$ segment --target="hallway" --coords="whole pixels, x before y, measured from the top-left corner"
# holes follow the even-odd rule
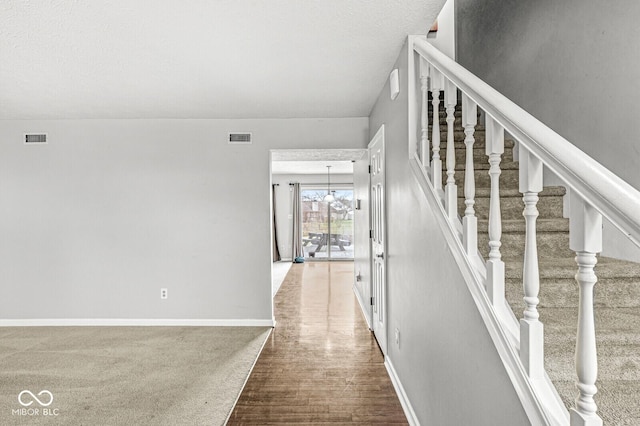
[[[363,317],[352,290],[353,276],[353,262],[311,263],[294,264],[275,298],[275,314],[277,323],[261,354],[230,418],[228,424],[267,424],[288,423],[293,424],[316,423],[351,424],[407,424],[402,408],[383,364],[384,359]]]

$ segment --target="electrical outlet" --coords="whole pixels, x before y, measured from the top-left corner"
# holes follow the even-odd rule
[[[160,294],[160,298],[163,299],[167,299],[168,297],[168,292],[167,288],[161,288]]]
[[[400,333],[397,327],[395,330],[395,342],[398,347],[399,347]]]

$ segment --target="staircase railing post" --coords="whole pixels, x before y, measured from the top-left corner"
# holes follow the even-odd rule
[[[579,392],[576,402],[576,407],[570,410],[571,426],[602,426],[602,420],[597,414],[597,406],[594,400],[594,396],[597,392],[596,382],[598,369],[597,362],[594,308],[594,287],[597,280],[594,270],[597,261],[596,256],[602,249],[602,215],[572,191],[570,197],[571,216],[570,221],[570,249],[576,252],[576,260],[578,271],[575,277],[579,287],[579,305],[575,360],[576,364],[577,381],[576,386]]]
[[[432,136],[431,140],[432,144],[432,160],[431,164],[432,170],[432,182],[435,188],[441,197],[443,192],[442,187],[442,165],[440,155],[440,123],[439,114],[440,92],[443,87],[442,81],[443,77],[441,73],[431,65],[430,67],[430,82],[432,97],[433,114],[432,127]]]
[[[537,309],[539,302],[539,291],[540,287],[536,229],[536,221],[539,214],[537,207],[538,195],[543,188],[543,167],[542,162],[523,147],[519,151],[519,190],[523,195],[524,208],[523,215],[525,219],[525,246],[523,268],[523,284],[525,308],[524,317],[520,321],[520,358],[529,376],[533,379],[544,379],[544,335],[543,324],[539,320],[539,314]]]
[[[422,98],[421,109],[421,135],[420,154],[423,167],[429,167],[430,163],[429,141],[428,134],[428,90],[429,66],[424,58],[420,57],[420,77]]]
[[[486,117],[486,153],[489,157],[490,168],[489,173],[491,182],[490,197],[489,222],[488,226],[489,242],[490,250],[486,264],[487,270],[487,280],[486,285],[487,294],[493,305],[500,307],[504,304],[505,290],[505,268],[504,263],[501,259],[500,247],[501,243],[502,225],[500,204],[499,179],[501,172],[500,166],[501,156],[504,152],[504,128],[496,121],[490,117]]]
[[[477,104],[464,93],[462,95],[462,123],[464,128],[465,138],[464,142],[466,148],[465,159],[464,192],[466,209],[465,210],[463,220],[463,245],[466,251],[469,256],[478,256],[477,235],[477,219],[474,208],[475,200],[474,146],[474,130],[477,123]]]
[[[457,220],[458,216],[457,199],[457,186],[454,178],[456,161],[454,135],[455,109],[457,102],[457,88],[450,80],[445,79],[445,99],[447,118],[447,136],[446,159],[447,180],[445,190],[445,204],[448,215],[451,220]]]

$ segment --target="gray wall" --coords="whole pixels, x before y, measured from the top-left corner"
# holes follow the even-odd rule
[[[61,319],[70,318],[139,319],[246,319],[272,320],[270,213],[270,148],[365,148],[368,137],[368,118],[346,119],[234,120],[100,120],[0,121],[0,236],[0,258],[2,262],[2,289],[0,295],[0,319]],[[253,131],[254,145],[229,146],[226,142],[228,131]],[[42,146],[26,146],[22,142],[24,132],[48,132],[50,144]],[[160,287],[168,287],[169,299],[161,301],[159,295]]]
[[[632,0],[610,2],[575,0],[456,0],[456,25],[457,59],[464,66],[635,187],[640,189],[640,138],[635,128],[640,112],[640,103],[634,99],[640,92],[640,79],[637,74],[640,63],[640,50],[637,45],[640,38],[640,2]]]
[[[388,84],[383,88],[370,117],[370,138],[381,125],[385,124],[388,246],[387,301],[388,355],[422,425],[517,425],[530,424],[472,298],[433,214],[408,165],[407,47],[406,43],[396,64],[400,71],[401,93],[395,101],[390,101]],[[400,332],[400,343],[396,346],[392,332],[397,328]]]

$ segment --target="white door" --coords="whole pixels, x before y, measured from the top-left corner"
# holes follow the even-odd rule
[[[384,355],[386,355],[387,343],[386,316],[386,258],[385,248],[386,244],[385,225],[385,160],[384,137],[384,126],[381,126],[369,145],[370,177],[371,222],[372,266],[372,300],[373,332]]]

